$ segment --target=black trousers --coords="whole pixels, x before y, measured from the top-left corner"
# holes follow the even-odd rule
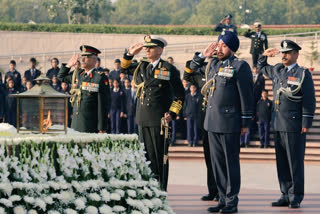
[[[217,186],[213,172],[212,163],[210,153],[209,141],[208,136],[208,132],[204,130],[202,133],[203,135],[203,142],[204,154],[207,171],[207,183],[208,191],[209,195],[216,195],[218,192]]]
[[[234,133],[220,133],[208,132],[209,139],[210,149],[213,171],[215,176],[220,198],[218,203],[222,205],[234,207],[238,205],[238,196],[240,189],[241,178],[240,175],[240,164],[239,159],[240,147],[239,140],[240,136],[240,132]]]
[[[256,67],[257,66],[257,62],[259,57],[259,53],[252,53],[252,63],[253,67]]]
[[[164,145],[164,135],[160,135],[160,126],[158,127],[150,127],[138,126],[139,137],[141,142],[143,142],[145,147],[146,153],[146,159],[151,162],[150,167],[153,173],[160,183],[161,189],[166,191],[167,190],[168,178],[169,164],[169,160],[167,160],[167,164],[163,165],[164,153],[165,150]]]
[[[306,134],[302,134],[298,132],[275,132],[275,144],[276,158],[278,178],[282,195],[281,197],[289,202],[296,202],[300,203],[303,199],[304,195],[304,160],[306,141]]]

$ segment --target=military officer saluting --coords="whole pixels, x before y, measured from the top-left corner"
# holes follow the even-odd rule
[[[70,83],[72,87],[70,92],[73,96],[70,100],[73,105],[73,114],[71,128],[77,131],[94,133],[98,131],[102,133],[106,131],[107,127],[107,115],[109,110],[110,100],[110,94],[107,77],[103,73],[98,73],[95,67],[97,60],[97,55],[101,53],[99,50],[90,46],[84,45],[80,47],[81,53],[81,69],[73,71],[73,73],[69,73],[71,67],[75,66],[78,62],[79,55],[73,56],[68,62],[67,64],[62,64],[61,68],[58,74],[59,81]]]
[[[272,206],[289,206],[289,208],[299,208],[304,196],[304,159],[306,140],[306,134],[311,127],[315,110],[315,91],[312,77],[308,69],[301,67],[296,63],[299,55],[300,46],[294,42],[289,40],[283,40],[281,43],[281,50],[274,48],[266,50],[259,58],[258,63],[258,67],[264,75],[268,76],[273,82],[273,89],[275,108],[274,128],[276,157],[278,178],[282,195],[278,201],[272,203]],[[282,62],[271,67],[267,62],[267,57],[273,57],[281,52]]]
[[[163,38],[156,36],[148,35],[144,37],[144,43],[138,43],[131,46],[125,54],[121,62],[121,72],[132,75],[134,83],[137,89],[136,123],[138,124],[138,130],[140,139],[145,145],[147,159],[151,162],[151,170],[160,182],[162,189],[166,190],[168,178],[168,163],[165,155],[164,140],[164,135],[160,135],[161,130],[161,119],[163,116],[168,123],[177,116],[181,110],[184,98],[184,89],[180,77],[180,72],[171,64],[160,58],[167,43]],[[146,57],[138,63],[132,63],[133,57],[141,51],[144,46]]]
[[[192,80],[186,76],[198,76],[193,80],[198,80],[200,86],[202,80],[197,73],[205,71],[206,84],[202,88],[201,93],[205,96],[204,98],[207,102],[204,128],[208,131],[210,152],[213,170],[215,176],[220,198],[217,206],[208,208],[209,212],[233,213],[237,212],[238,196],[240,189],[240,167],[239,158],[240,146],[239,142],[240,134],[244,134],[248,131],[248,127],[252,118],[253,110],[253,83],[251,70],[248,63],[235,57],[234,54],[239,48],[239,40],[236,34],[230,31],[225,31],[219,36],[218,41],[211,44],[201,53],[196,53],[192,61],[187,63],[185,78]],[[209,58],[209,63],[204,62],[206,58]],[[216,53],[218,57],[211,57]]]
[[[221,32],[227,31],[231,31],[237,34],[237,27],[235,25],[231,24],[232,22],[232,16],[231,14],[227,14],[216,26],[214,29],[214,31]]]
[[[261,23],[257,22],[255,24],[254,22],[255,32],[251,32],[250,28],[249,30],[245,32],[244,36],[251,39],[251,43],[250,54],[252,55],[252,59],[253,67],[257,66],[258,56],[264,52],[264,50],[268,49],[268,44],[267,35],[262,31],[261,30]]]

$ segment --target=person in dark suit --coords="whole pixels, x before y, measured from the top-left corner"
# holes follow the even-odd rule
[[[109,74],[109,79],[113,79],[112,80],[116,79],[120,80],[120,59],[115,59],[114,64],[114,70],[112,70]]]
[[[268,99],[268,91],[263,89],[262,93],[262,97],[257,103],[256,111],[256,115],[258,123],[259,135],[260,143],[260,148],[266,148],[270,147],[269,142],[270,129],[271,117],[273,105],[272,101]]]
[[[70,100],[70,98],[68,98],[68,127],[71,127],[72,117],[72,109],[73,111],[72,106]],[[65,94],[67,95],[71,95],[70,92],[69,86],[66,82],[62,82],[61,84],[61,88],[60,92]]]
[[[187,122],[187,138],[189,145],[194,147],[197,145],[198,141],[198,119],[201,103],[202,105],[200,98],[199,94],[198,94],[196,85],[192,84],[190,86],[190,92],[185,98],[185,100],[183,108],[183,116]]]
[[[255,31],[256,32],[251,32],[250,28],[249,30],[245,32],[244,36],[251,39],[251,43],[250,54],[252,54],[252,64],[254,68],[255,66],[256,68],[259,55],[260,53],[261,55],[264,51],[264,50],[268,49],[268,44],[267,35],[260,29],[262,28],[261,23],[258,22],[254,23]]]
[[[32,81],[33,85],[35,85],[36,81],[34,81],[35,79],[41,75],[41,71],[37,69],[36,68],[36,64],[37,62],[35,58],[31,58],[29,62],[30,68],[31,69],[26,70],[24,73],[24,78],[25,76],[27,80]]]
[[[57,77],[61,82],[65,82],[72,85],[70,93],[72,94],[73,112],[71,127],[75,130],[80,132],[97,133],[105,133],[107,129],[107,117],[110,106],[110,95],[108,79],[105,75],[96,71],[95,66],[97,59],[97,57],[101,52],[97,49],[91,46],[85,45],[80,46],[81,54],[81,68],[70,73],[69,72],[71,68],[78,64],[79,55],[75,55],[69,60],[67,64],[63,63]]]
[[[15,87],[14,84],[14,80],[9,78],[6,89],[5,106],[5,122],[12,125],[12,126],[17,127],[17,123],[16,125],[17,119],[17,98],[15,97],[10,96],[10,95],[19,93]]]
[[[161,127],[161,119],[164,118],[168,124],[178,115],[182,107],[184,98],[184,92],[180,77],[180,73],[175,66],[160,58],[167,43],[163,38],[156,36],[148,35],[144,37],[144,43],[139,43],[132,45],[124,55],[121,64],[122,73],[133,75],[133,80],[137,88],[137,100],[136,121],[138,125],[140,141],[144,143],[146,151],[146,159],[151,162],[150,167],[156,178],[160,181],[161,189],[167,190],[168,172],[169,166],[168,157],[166,153],[168,146],[165,142],[164,135],[160,135]],[[144,58],[138,63],[133,64],[131,59],[143,49],[145,47],[146,58]]]
[[[289,206],[289,208],[299,208],[304,196],[304,160],[306,140],[306,134],[312,126],[312,123],[316,105],[315,92],[312,76],[308,69],[298,66],[297,61],[301,48],[298,44],[290,40],[283,40],[281,43],[281,51],[275,48],[267,49],[259,58],[258,63],[258,67],[261,72],[273,81],[274,111],[274,130],[277,170],[281,193],[281,198],[270,205],[275,206]],[[282,62],[272,66],[267,63],[267,57],[273,57],[281,52]]]
[[[114,81],[113,79],[113,88],[111,92],[110,91],[111,99],[110,111],[111,129],[111,133],[114,134],[120,134],[121,126],[121,119],[123,118],[125,110],[125,95],[123,91],[120,87],[119,80],[115,79]]]
[[[253,114],[254,116],[251,121],[250,125],[249,130],[246,134],[241,136],[240,139],[240,146],[243,147],[249,147],[250,140],[250,136],[255,134],[256,129],[257,131],[256,125],[256,121],[257,121],[255,117],[256,113],[256,106],[257,102],[261,99],[261,94],[265,87],[265,80],[262,73],[256,68],[258,67],[253,67],[252,69],[253,79],[253,83],[254,90],[253,88],[254,103],[254,107]]]
[[[235,32],[228,31],[223,31],[219,37],[217,42],[212,43],[201,53],[197,52],[191,61],[187,62],[187,66],[185,72],[191,75],[205,69],[207,77],[207,83],[201,88],[204,95],[204,101],[206,101],[206,114],[204,123],[204,127],[208,132],[210,148],[210,152],[213,165],[213,169],[216,180],[220,198],[217,206],[208,208],[208,212],[233,213],[238,212],[238,196],[240,189],[240,164],[239,160],[240,146],[239,142],[240,136],[248,132],[248,128],[253,115],[253,83],[251,70],[248,63],[235,57],[234,53],[238,50],[240,42]],[[209,58],[209,64],[204,62],[206,58]],[[211,57],[217,53],[217,57]]]
[[[52,80],[53,76],[57,77],[58,74],[60,69],[58,66],[59,64],[59,60],[56,58],[52,58],[51,60],[51,64],[52,68],[47,71],[46,76],[47,77],[51,80]]]
[[[4,82],[7,83],[7,80],[10,76],[11,78],[14,82],[14,83],[16,90],[20,90],[21,86],[21,75],[16,69],[16,62],[15,60],[11,60],[9,66],[9,71],[5,74],[5,78]]]
[[[51,80],[51,84],[52,88],[53,88],[57,91],[59,91],[57,92],[61,91],[61,84],[59,80],[58,82],[58,78],[54,75],[53,75]]]
[[[130,134],[137,133],[136,130],[136,124],[135,120],[136,110],[136,90],[133,83],[131,83],[129,79],[126,79],[125,82],[125,103],[126,111],[125,116],[127,119],[127,133]]]
[[[99,56],[97,59],[97,62],[95,66],[98,72],[104,72],[103,68],[101,66],[101,60]]]
[[[227,14],[220,22],[221,23],[218,23],[214,29],[214,31],[218,32],[231,31],[235,33],[236,35],[237,33],[237,28],[236,26],[232,24],[232,16],[231,14]]]

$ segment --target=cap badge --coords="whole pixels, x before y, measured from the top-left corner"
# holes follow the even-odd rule
[[[85,52],[86,52],[86,49],[84,45],[82,47],[82,51]]]
[[[146,35],[144,40],[146,40],[144,41],[148,43],[151,42],[151,36],[150,35]]]
[[[285,49],[286,49],[288,45],[286,41],[284,41],[283,46]]]

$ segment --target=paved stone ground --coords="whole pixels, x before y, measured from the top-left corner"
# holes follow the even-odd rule
[[[265,214],[274,213],[283,213],[287,214],[296,213],[320,213],[320,186],[319,182],[320,178],[320,165],[305,165],[305,178],[306,176],[305,187],[306,191],[305,198],[300,209],[295,210],[287,208],[276,208],[270,207],[270,202],[279,198],[280,194],[275,165],[271,163],[247,163],[241,163],[242,182],[241,187],[239,207],[239,213],[261,213]],[[170,163],[170,171],[168,193],[168,197],[169,203],[177,214],[198,214],[207,213],[207,208],[214,205],[218,202],[202,202],[200,199],[202,195],[207,194],[206,181],[206,171],[204,161],[178,160],[172,160]]]

